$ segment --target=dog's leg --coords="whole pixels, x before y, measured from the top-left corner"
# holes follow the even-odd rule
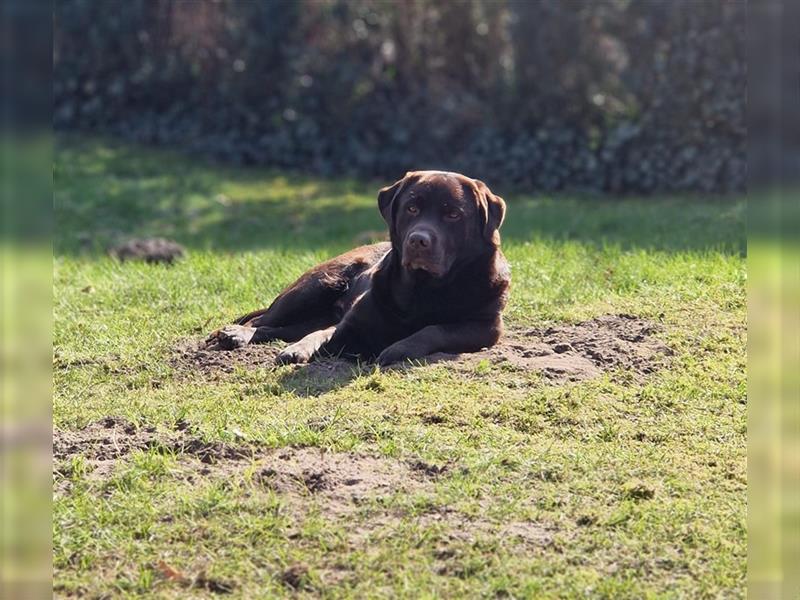
[[[403,360],[420,358],[435,352],[446,352],[457,353],[478,351],[484,347],[490,347],[496,343],[502,332],[502,321],[498,319],[494,321],[474,321],[452,324],[427,326],[408,337],[400,340],[384,349],[378,357],[377,361],[382,367]]]
[[[302,276],[278,296],[268,308],[252,312],[235,320],[234,324],[252,327],[265,327],[280,328],[299,323],[311,321],[324,316],[332,315],[334,303],[347,291],[349,283],[337,274],[324,273],[312,270]],[[281,335],[278,339],[285,339]],[[294,339],[299,339],[302,335]]]
[[[268,308],[255,311],[236,319],[233,325],[229,325],[211,333],[204,342],[207,348],[221,350],[229,350],[249,344],[279,340],[294,342],[312,332],[334,325],[338,320],[334,304],[347,290],[349,284],[340,274],[315,270],[306,273],[280,294]]]
[[[297,342],[286,347],[276,358],[277,364],[305,363],[309,361],[314,355],[331,337],[335,331],[336,327],[332,326],[321,330],[315,331],[307,335]]]
[[[205,343],[207,348],[218,350],[230,350],[250,344],[265,343],[270,341],[279,340],[290,342],[294,342],[322,328],[328,327],[334,323],[332,316],[325,316],[291,325],[277,327],[263,326],[257,327],[238,325],[230,325],[210,334]]]

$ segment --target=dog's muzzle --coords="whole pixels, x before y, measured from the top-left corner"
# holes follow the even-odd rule
[[[407,269],[424,271],[434,276],[441,276],[443,272],[442,258],[438,249],[434,235],[430,232],[426,230],[421,229],[410,232],[407,236],[404,244],[403,253],[403,266]]]

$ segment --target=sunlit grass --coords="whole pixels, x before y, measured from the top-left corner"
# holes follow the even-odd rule
[[[308,567],[309,594],[322,594],[334,564],[343,566],[345,576],[324,594],[334,597],[397,596],[726,597],[743,595],[745,572],[745,285],[743,201],[714,198],[642,199],[546,198],[495,190],[509,201],[503,248],[512,265],[513,289],[506,317],[511,327],[531,327],[611,313],[636,314],[661,324],[660,337],[675,350],[669,367],[642,381],[619,374],[577,384],[551,385],[537,375],[479,365],[469,377],[441,365],[381,373],[366,365],[355,368],[352,378],[317,395],[308,395],[290,367],[243,371],[215,380],[176,373],[167,361],[175,345],[268,302],[305,269],[336,252],[352,247],[363,233],[384,228],[374,202],[381,182],[327,180],[217,166],[166,152],[79,138],[61,140],[55,170],[58,232],[54,270],[55,366],[54,420],[59,427],[75,428],[109,414],[170,429],[179,418],[195,424],[204,437],[233,442],[240,436],[276,447],[294,445],[374,452],[401,460],[416,458],[451,466],[421,506],[444,506],[500,524],[514,519],[539,523],[553,533],[553,544],[532,551],[490,534],[471,542],[448,542],[446,527],[418,524],[406,499],[391,499],[388,506],[405,516],[394,529],[377,531],[362,548],[346,544],[347,522],[310,518],[298,537],[290,537],[286,522],[272,510],[282,500],[241,480],[182,479],[173,459],[138,454],[118,463],[112,480],[101,482],[74,468],[71,492],[56,497],[54,511],[55,582],[59,593],[186,595],[189,591],[160,578],[155,564],[162,559],[187,572],[206,571],[235,585],[235,595],[251,598],[290,594],[280,575],[294,563]],[[186,245],[189,257],[172,267],[114,262],[103,253],[110,242],[131,235],[166,235]],[[453,556],[440,557],[448,543]]]

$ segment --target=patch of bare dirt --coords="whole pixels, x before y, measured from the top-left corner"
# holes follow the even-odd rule
[[[255,369],[275,366],[275,358],[280,351],[280,347],[272,344],[259,344],[249,345],[239,349],[230,351],[212,350],[207,348],[202,340],[192,339],[181,342],[176,348],[170,360],[170,364],[180,372],[201,373],[207,375],[212,375],[222,373],[231,373],[238,368],[249,369]]]
[[[444,547],[459,542],[474,543],[478,538],[496,536],[501,539],[511,539],[531,547],[543,547],[549,545],[552,541],[552,532],[538,523],[527,521],[509,521],[502,523],[497,523],[481,518],[469,518],[453,510],[445,509],[420,516],[419,523],[425,526],[441,524],[444,535],[442,540]]]
[[[228,445],[220,442],[207,442],[193,435],[189,429],[181,426],[174,432],[159,432],[155,427],[149,426],[140,427],[122,418],[110,416],[89,424],[82,429],[73,431],[55,429],[53,435],[53,457],[55,463],[66,461],[72,457],[78,455],[97,464],[118,459],[138,450],[157,449],[192,456],[204,463],[211,464],[227,459],[241,459],[253,457],[255,451],[253,447]]]
[[[100,470],[99,476],[111,474],[111,466],[134,451],[152,449],[171,453],[202,475],[231,475],[256,461],[259,467],[255,480],[265,487],[283,495],[322,498],[332,513],[344,513],[348,504],[355,506],[368,497],[401,491],[412,492],[425,486],[444,471],[421,461],[403,462],[365,454],[329,452],[318,448],[286,448],[278,450],[263,448],[256,445],[239,445],[207,441],[195,436],[192,426],[180,421],[174,431],[160,431],[151,426],[139,427],[123,418],[107,417],[74,431],[56,429],[53,433],[53,448],[54,468],[61,477],[70,477],[69,459],[80,455],[92,471]]]
[[[81,469],[85,471],[81,474],[91,481],[104,481],[112,476],[117,464],[125,459],[132,452],[151,449],[192,458],[200,465],[216,464],[228,460],[251,459],[257,450],[250,446],[237,446],[216,442],[208,442],[192,434],[191,429],[180,424],[175,432],[158,431],[155,427],[149,426],[140,427],[122,418],[109,416],[94,422],[79,430],[53,430],[53,453],[54,485],[56,493],[66,493],[71,489],[73,472],[72,458],[79,456],[83,459]]]
[[[253,370],[267,368],[276,368],[275,359],[283,344],[256,344],[229,351],[208,349],[202,339],[184,340],[177,346],[169,360],[171,365],[181,374],[196,375],[198,372],[212,379],[217,378],[222,374],[229,374],[238,369]],[[280,377],[280,383],[284,389],[306,396],[314,396],[324,393],[337,386],[344,384],[354,376],[354,363],[339,359],[323,358],[306,365],[294,365]]]
[[[539,372],[547,378],[556,382],[565,381],[579,381],[593,378],[606,371],[621,369],[639,376],[651,373],[664,365],[665,361],[672,353],[671,349],[654,336],[661,329],[656,323],[634,316],[621,314],[601,316],[578,324],[528,329],[510,329],[499,343],[493,347],[477,353],[457,355],[440,353],[430,356],[428,362],[451,361],[457,365],[474,367],[484,360],[497,365],[507,364],[516,369]]]
[[[95,482],[109,479],[116,465],[123,463],[130,452],[151,448],[164,449],[175,454],[177,462],[173,475],[191,484],[203,480],[244,481],[246,471],[251,484],[276,493],[293,524],[287,534],[290,539],[299,535],[306,515],[313,513],[347,525],[349,543],[355,547],[369,545],[372,539],[390,536],[399,529],[411,525],[437,530],[443,549],[462,543],[471,543],[478,538],[495,538],[504,543],[509,540],[530,547],[542,547],[550,543],[550,533],[538,523],[518,521],[497,523],[481,517],[471,518],[457,511],[444,508],[434,509],[412,518],[399,509],[385,507],[384,500],[415,495],[433,494],[437,480],[448,472],[449,468],[430,464],[420,460],[398,460],[366,453],[334,452],[312,447],[272,449],[249,445],[234,445],[197,439],[192,426],[182,421],[171,431],[158,430],[153,427],[141,427],[121,418],[107,417],[76,431],[55,430],[53,436],[54,472],[56,494],[68,494],[71,488],[71,458],[82,455],[87,472],[82,475]],[[292,588],[304,578],[299,573],[288,573],[286,584]],[[335,577],[345,577],[344,573],[334,570]]]
[[[108,253],[122,262],[129,260],[138,260],[150,263],[162,263],[171,264],[176,260],[182,258],[185,254],[184,248],[176,242],[161,238],[143,238],[139,239],[131,239],[108,249]]]
[[[638,376],[647,375],[662,367],[673,351],[656,337],[661,326],[640,317],[622,314],[601,316],[581,323],[543,328],[510,328],[496,346],[475,353],[459,354],[435,353],[422,362],[429,363],[449,362],[456,368],[466,368],[472,372],[480,362],[487,361],[492,365],[508,365],[518,370],[538,372],[555,382],[588,380],[613,369],[626,370]],[[170,362],[180,371],[212,375],[231,372],[237,368],[272,368],[281,345],[253,345],[230,351],[208,350],[199,339],[182,343],[177,349]],[[353,374],[353,363],[335,359],[321,359],[306,365],[298,365],[280,380],[288,390],[307,395],[317,395],[349,381]]]
[[[106,417],[90,424],[81,430],[69,431],[55,429],[53,435],[53,454],[54,462],[64,461],[76,455],[80,455],[89,460],[105,461],[114,460],[136,450],[141,450],[151,447],[159,438],[154,427],[139,428],[134,424],[124,419],[116,417]]]
[[[413,464],[365,454],[327,452],[318,448],[292,448],[270,453],[262,458],[256,479],[261,485],[285,497],[292,498],[292,506],[301,506],[311,499],[322,508],[324,513],[333,516],[343,516],[353,512],[367,501],[402,493],[407,494],[431,490],[432,478],[414,468]]]

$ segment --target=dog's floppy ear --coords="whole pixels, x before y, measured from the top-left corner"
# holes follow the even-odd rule
[[[378,196],[378,205],[381,215],[389,226],[392,227],[392,221],[393,207],[395,200],[410,181],[413,172],[407,172],[404,177],[393,184],[380,190]]]
[[[504,220],[506,212],[506,206],[505,202],[501,197],[494,194],[485,183],[479,180],[474,180],[476,189],[476,195],[479,206],[479,210],[482,215],[483,221],[483,235],[486,240],[491,242],[495,245],[499,245],[500,241],[499,230]]]

